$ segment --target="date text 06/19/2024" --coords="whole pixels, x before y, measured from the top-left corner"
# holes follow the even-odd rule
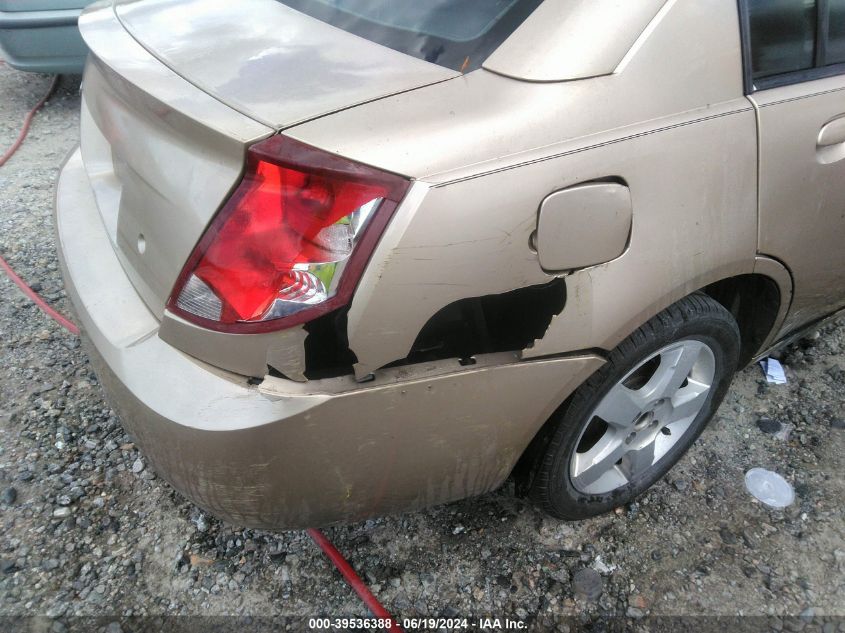
[[[511,630],[516,631],[526,629],[527,624],[523,621],[517,619],[490,617],[480,617],[477,618],[402,618],[401,623],[402,628],[407,631],[418,630],[487,630],[492,631]],[[310,618],[308,624],[310,629],[314,630],[361,629],[390,629],[393,624],[390,619],[364,618]]]
[[[405,630],[431,629],[436,630],[444,629],[449,630],[467,629],[496,631],[507,630],[522,630],[528,627],[526,623],[517,619],[491,617],[471,618],[455,618],[451,619],[437,618],[403,618],[402,625]]]

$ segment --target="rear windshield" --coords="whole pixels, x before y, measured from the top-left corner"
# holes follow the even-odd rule
[[[483,62],[525,19],[543,0],[278,0],[284,4],[334,26],[396,50],[433,63],[464,72],[480,67]]]

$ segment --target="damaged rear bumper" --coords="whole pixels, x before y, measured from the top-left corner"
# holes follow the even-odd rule
[[[92,364],[122,421],[157,472],[183,494],[208,511],[237,525],[275,529],[300,528],[419,508],[488,491],[501,484],[539,428],[559,404],[603,362],[599,357],[588,355],[520,362],[515,353],[479,356],[477,364],[466,368],[453,360],[378,371],[374,381],[360,385],[351,377],[297,383],[269,376],[259,385],[251,385],[244,376],[222,371],[182,353],[158,337],[158,322],[135,292],[117,260],[101,222],[78,151],[70,157],[61,174],[57,190],[56,221],[63,275],[82,328]]]

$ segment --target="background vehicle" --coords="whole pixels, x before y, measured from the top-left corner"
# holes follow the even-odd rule
[[[78,17],[89,0],[39,0],[35,1],[11,0],[0,0],[0,55],[11,66],[20,70],[45,73],[81,73],[88,52],[77,27]]]
[[[196,1],[152,0],[98,8],[84,15],[80,26],[91,49],[82,101],[82,150],[70,156],[59,181],[56,220],[65,277],[98,370],[124,421],[161,474],[203,507],[240,524],[278,528],[314,525],[433,504],[491,490],[517,468],[540,505],[560,518],[588,517],[631,499],[673,466],[715,411],[736,368],[845,305],[845,126],[845,75],[837,53],[839,3],[812,4],[816,29],[791,28],[808,18],[785,2],[782,37],[811,39],[766,55],[770,5],[652,1],[625,4],[564,0],[499,2],[496,14],[474,13],[475,21],[449,19],[458,3],[369,14],[369,3],[349,2],[341,9],[306,1],[247,0],[234,6]]]

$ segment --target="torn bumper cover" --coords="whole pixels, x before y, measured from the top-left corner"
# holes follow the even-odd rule
[[[500,485],[536,432],[565,397],[603,362],[590,355],[520,362],[514,353],[479,356],[476,366],[463,367],[455,360],[378,371],[374,381],[361,385],[351,377],[297,383],[267,376],[261,385],[250,385],[245,377],[222,371],[186,355],[158,337],[158,322],[133,289],[107,239],[78,152],[69,158],[58,183],[56,217],[61,263],[69,295],[75,305],[92,362],[125,427],[132,434],[156,471],[187,497],[210,512],[237,525],[276,529],[315,526],[426,506],[488,491]]]

